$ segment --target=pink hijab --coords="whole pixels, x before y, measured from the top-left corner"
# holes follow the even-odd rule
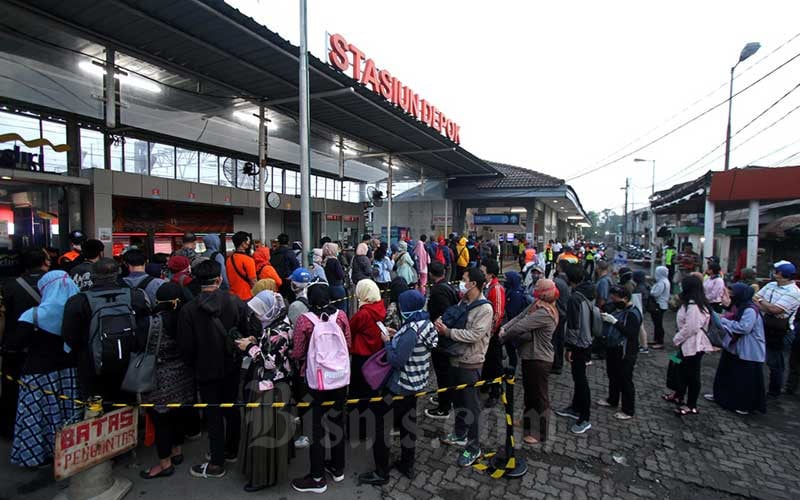
[[[418,260],[419,270],[422,273],[427,273],[429,260],[429,256],[422,241],[418,240],[414,252]]]

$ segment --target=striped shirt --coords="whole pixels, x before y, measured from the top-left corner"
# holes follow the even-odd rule
[[[428,320],[406,324],[397,335],[416,335],[414,347],[402,370],[398,370],[396,381],[398,392],[409,393],[421,391],[427,386],[430,369],[430,350],[438,344],[438,338],[433,324]]]
[[[787,283],[786,285],[780,286],[774,281],[764,286],[756,295],[760,298],[773,305],[780,307],[785,313],[782,317],[788,317],[789,321],[790,329],[794,329],[795,314],[800,306],[800,290],[794,282]]]

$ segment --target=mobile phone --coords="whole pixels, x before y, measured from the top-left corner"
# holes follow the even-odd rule
[[[380,321],[377,321],[376,324],[382,332],[383,334],[387,336],[391,336],[390,333],[384,323]]]

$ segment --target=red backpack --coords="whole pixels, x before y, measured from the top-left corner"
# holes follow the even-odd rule
[[[436,249],[434,259],[435,257],[435,260],[443,264],[445,264],[446,260],[444,256],[444,253],[441,245],[436,245]]]

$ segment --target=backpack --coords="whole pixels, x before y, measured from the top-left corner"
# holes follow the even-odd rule
[[[155,278],[151,276],[147,276],[139,282],[135,287],[136,288],[140,289],[146,292],[147,287]]]
[[[221,252],[215,251],[209,256],[205,256],[202,254],[196,254],[192,259],[190,263],[191,270],[193,269],[199,264],[204,261],[211,260],[215,261],[216,257]]]
[[[115,290],[93,291],[83,292],[86,296],[91,312],[91,318],[89,326],[89,347],[92,357],[96,376],[113,375],[123,373],[127,370],[131,354],[136,342],[136,320],[135,313],[132,307],[132,289],[113,289]]]
[[[338,313],[331,315],[323,314],[321,318],[312,313],[304,314],[313,323],[313,330],[309,342],[306,365],[306,381],[310,389],[322,391],[337,389],[350,385],[350,366],[349,353],[345,337],[337,322]]]
[[[437,245],[435,250],[434,259],[444,265],[446,261],[442,247],[439,245]]]
[[[482,299],[469,304],[463,301],[451,306],[446,309],[441,318],[442,322],[449,328],[462,329],[466,328],[469,311],[484,304],[491,304],[487,299]],[[457,357],[463,354],[466,348],[465,344],[456,341],[448,337],[440,337],[437,348],[439,352],[449,357]]]

